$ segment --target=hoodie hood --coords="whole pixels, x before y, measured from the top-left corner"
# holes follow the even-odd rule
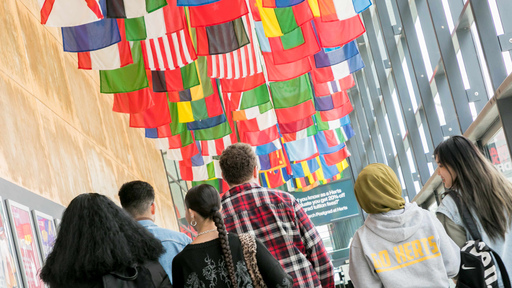
[[[406,240],[416,233],[424,224],[422,208],[418,207],[416,203],[407,203],[402,214],[395,214],[396,212],[381,213],[375,214],[369,214],[364,225],[371,231],[387,241],[397,243]]]

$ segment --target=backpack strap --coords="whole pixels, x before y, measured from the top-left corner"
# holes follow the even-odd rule
[[[498,266],[501,273],[501,277],[505,288],[512,288],[509,276],[506,269],[504,264],[501,258],[494,250],[490,249]]]
[[[483,238],[482,237],[474,220],[469,210],[465,204],[462,201],[459,195],[456,191],[452,190],[450,190],[446,192],[446,193],[451,196],[454,200],[456,204],[459,211],[459,213],[463,222],[470,234],[474,240],[480,240]]]

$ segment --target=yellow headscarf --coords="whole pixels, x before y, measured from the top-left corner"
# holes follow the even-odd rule
[[[363,210],[370,214],[374,214],[383,212],[387,212],[391,210],[396,210],[404,208],[405,204],[405,200],[401,197],[402,189],[399,180],[391,168],[384,164],[378,163],[367,165],[363,170],[362,170],[357,179],[354,187],[355,195],[359,204]]]

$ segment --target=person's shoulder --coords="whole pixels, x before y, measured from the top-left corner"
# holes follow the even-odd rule
[[[165,240],[172,240],[180,242],[183,242],[185,245],[190,243],[192,241],[189,236],[181,232],[175,231],[170,229],[159,227],[158,227],[154,229],[165,235],[167,239]]]

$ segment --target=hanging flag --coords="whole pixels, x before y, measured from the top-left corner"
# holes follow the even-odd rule
[[[346,140],[350,139],[351,138],[355,135],[355,133],[351,125],[349,124],[342,126],[345,136]]]
[[[229,121],[227,121],[223,123],[214,127],[206,129],[194,130],[194,133],[195,139],[200,141],[213,140],[219,139],[231,134],[232,133],[232,129],[230,125]]]
[[[270,8],[276,8],[289,7],[297,5],[304,2],[304,0],[263,0],[262,5],[263,7]]]
[[[169,108],[171,116],[171,121],[170,128],[172,137],[173,136],[184,132],[185,131],[189,131],[187,128],[186,123],[180,123],[179,120],[179,116],[178,107],[177,103],[173,102],[169,102]]]
[[[127,113],[134,114],[143,112],[155,105],[150,88],[147,88],[135,91],[126,93],[115,93],[114,98],[113,111],[120,113]]]
[[[297,105],[287,108],[277,109],[276,107],[275,111],[279,124],[295,122],[313,115],[315,114],[315,109],[313,101],[310,100]]]
[[[338,92],[328,96],[318,97],[314,97],[316,111],[328,111],[337,108],[341,107],[341,106],[350,101],[348,95],[345,91],[341,91],[343,92]]]
[[[265,171],[271,170],[275,170],[279,168],[283,168],[287,165],[286,163],[286,159],[285,161],[283,151],[284,150],[280,149],[264,155],[258,155],[258,159],[259,169],[260,172]]]
[[[105,18],[99,21],[72,27],[61,27],[62,32],[63,50],[66,52],[82,52],[98,50],[112,45],[121,41],[121,37],[116,19]]]
[[[268,42],[270,47],[270,51],[265,51],[262,47],[262,52],[271,52],[275,64],[282,64],[295,62],[306,57],[308,57],[320,51],[320,47],[317,41],[311,22],[309,21],[293,31],[280,37],[276,37],[268,38]],[[258,39],[265,37],[256,25],[256,31],[258,35]],[[301,39],[303,39],[303,44],[299,44]]]
[[[355,56],[359,53],[356,42],[352,41],[340,47],[332,48],[325,48],[320,50],[320,52],[316,53],[313,58],[316,68],[322,68],[338,64],[346,60]]]
[[[350,124],[350,119],[348,115],[339,119],[338,119],[331,121],[322,121],[319,111],[315,115],[315,121],[319,130],[321,131],[328,130],[334,130],[334,129],[342,127],[342,126]]]
[[[344,147],[343,148],[332,153],[326,154],[323,155],[325,159],[326,164],[329,166],[335,165],[341,162],[345,159],[350,156],[350,153],[348,151],[346,146],[344,145],[343,144]]]
[[[302,139],[296,141],[284,143],[284,145],[287,154],[290,161],[302,161],[318,155],[318,151],[314,137],[310,137]]]
[[[167,0],[107,0],[107,18],[135,18],[140,17],[159,9],[167,5]]]
[[[313,78],[312,80],[314,88],[315,96],[325,96],[333,94],[337,92],[339,92],[347,90],[355,86],[355,83],[352,75],[350,73],[350,75],[339,80],[328,82],[322,82],[324,83],[315,82]]]
[[[321,68],[313,68],[311,73],[313,81],[313,83],[322,83],[339,80],[349,76],[351,74],[365,67],[360,54],[356,54],[356,55],[338,64],[332,66]]]
[[[124,93],[138,90],[149,87],[148,81],[142,58],[140,43],[138,42],[133,42],[132,52],[133,64],[128,65],[119,69],[100,71],[100,93]]]
[[[268,79],[270,81],[285,81],[293,79],[305,74],[311,71],[311,67],[310,62],[308,58],[303,58],[297,61],[289,63],[276,65],[274,62],[272,54],[268,52],[264,52],[262,53],[267,71]]]
[[[369,0],[351,0],[353,1],[353,5],[356,13],[358,13],[358,14],[363,12],[372,5],[372,2]]]
[[[320,169],[320,162],[319,157],[316,157],[311,159],[299,162],[295,162],[291,163],[292,175],[293,178],[299,178],[308,176]]]
[[[315,140],[317,144],[318,151],[321,155],[325,154],[329,154],[337,151],[340,150],[345,147],[345,143],[343,142],[338,142],[338,141],[337,137],[333,137],[333,136],[337,136],[336,133],[332,133],[332,134],[326,131],[333,131],[331,130],[327,130],[325,131],[319,131],[315,136]]]
[[[220,0],[178,0],[177,3],[178,6],[201,6],[207,4],[218,2]]]
[[[200,152],[195,142],[192,142],[192,143],[186,146],[180,148],[172,149],[167,150],[167,155],[166,155],[168,159],[178,161],[182,161],[183,159],[187,159],[191,158],[195,155],[199,154]]]
[[[276,188],[283,185],[289,180],[291,179],[290,175],[286,172],[286,168],[281,168],[276,170],[264,171],[259,173],[260,181],[262,187],[272,188]]]
[[[316,135],[317,132],[318,134],[318,131],[315,125],[309,127],[299,131],[291,133],[282,133],[282,138],[281,138],[283,143],[295,141]]]
[[[103,10],[97,0],[39,0],[40,10],[41,24],[51,27],[60,27],[77,26],[93,22],[104,19]]]
[[[343,171],[343,163],[339,163],[334,165],[327,165],[325,159],[323,155],[320,155],[319,159],[320,159],[321,166],[323,175],[323,178],[328,179],[335,177],[337,175]]]
[[[348,115],[349,113],[353,111],[353,108],[351,104],[350,100],[347,99],[347,102],[343,103],[340,107],[332,109],[333,110],[323,111],[319,111],[320,117],[322,121],[330,121],[343,118],[343,117]]]
[[[194,142],[194,140],[193,136],[191,132],[186,130],[176,135],[167,137],[168,145],[168,149],[174,149],[186,147]]]
[[[185,15],[183,7],[176,7],[176,0],[167,0],[168,4],[162,8],[141,17],[128,19],[124,20],[126,29],[126,33],[128,41],[140,41],[148,39],[159,38],[169,34],[177,32],[186,28]]]
[[[264,8],[262,5],[262,0],[256,0],[256,6],[259,12],[258,14],[260,19],[254,19],[262,22],[263,29],[266,37],[279,37],[291,32],[309,21],[313,19],[313,15],[309,7],[308,2],[304,1],[291,7],[279,8]]]
[[[248,13],[248,9],[245,1],[241,0],[222,0],[212,3],[208,4],[199,6],[195,6],[189,7],[190,17],[190,25],[195,28],[200,27],[212,26],[221,24],[235,20]]]
[[[260,131],[238,131],[241,142],[246,143],[252,146],[257,146],[266,144],[271,142],[279,138],[279,133],[276,125]]]
[[[77,54],[78,60],[78,69],[95,70],[111,70],[123,67],[133,63],[131,52],[130,43],[126,39],[123,20],[118,20],[118,25],[121,38],[121,41],[116,44],[98,50],[87,52],[80,52]]]
[[[292,107],[298,104],[303,103],[307,101],[312,99],[312,91],[311,84],[309,80],[308,75],[304,75],[287,81],[278,82],[274,82],[269,84],[274,106],[276,109]]]
[[[160,92],[183,91],[189,89],[196,86],[200,85],[200,83],[196,66],[196,63],[193,62],[183,67],[177,69],[160,71],[151,71],[152,80],[154,84],[153,88],[155,92]],[[185,97],[185,95],[190,95],[190,92],[179,93],[180,97]]]
[[[237,79],[220,79],[220,82],[223,92],[241,92],[251,90],[265,83],[266,83],[263,73],[259,73],[252,76],[249,76],[245,78]]]
[[[255,132],[264,130],[273,127],[277,124],[277,120],[275,114],[273,110],[270,110],[254,118],[249,120],[237,121],[237,126],[239,133],[250,132]]]
[[[224,102],[229,102],[233,117],[233,120],[236,121],[252,119],[272,109],[273,107],[271,102],[266,84],[263,84],[251,90],[243,92],[232,92],[224,93],[226,101]]]
[[[315,18],[314,21],[316,30],[321,46],[325,48],[332,47],[336,47],[341,46],[355,39],[360,36],[366,31],[362,22],[359,15],[353,17],[348,19],[338,21],[324,22],[318,18]]]
[[[203,120],[224,114],[223,107],[217,92],[209,96],[193,101],[185,101],[177,103],[179,119],[179,122],[184,123],[192,122],[199,120]],[[216,90],[216,84],[214,89]]]
[[[216,116],[205,119],[186,123],[187,125],[187,129],[191,131],[205,129],[212,128],[226,122],[227,120],[226,116],[223,114]]]
[[[330,21],[335,21],[349,19],[355,16],[359,13],[363,11],[371,5],[370,0],[318,0],[321,17],[321,21],[327,22]],[[356,5],[358,10],[356,12]]]
[[[232,21],[212,26],[202,27],[196,27],[197,45],[197,55],[204,56],[229,53],[239,49],[249,44],[250,42],[247,31],[241,18],[239,18]]]
[[[295,133],[296,132],[307,129],[309,127],[313,126],[314,124],[312,117],[308,117],[298,121],[287,123],[283,123],[279,125],[280,131],[283,134]]]
[[[216,156],[221,155],[223,150],[230,145],[237,142],[236,136],[233,132],[229,135],[218,139],[212,140],[200,141],[201,150],[203,156]]]
[[[152,107],[142,112],[138,113],[130,114],[130,127],[141,128],[155,128],[167,124],[171,123],[171,120],[168,103],[167,102],[167,97],[165,93],[154,93],[152,96],[154,103]]]
[[[174,33],[168,34],[162,37],[153,39],[148,39],[140,42],[142,47],[143,55],[146,69],[155,71],[156,70],[166,70],[179,68],[191,63],[197,58],[187,27]]]
[[[276,139],[271,142],[261,145],[255,145],[257,146],[251,145],[256,155],[265,155],[281,149],[282,149],[282,147],[280,139]]]

